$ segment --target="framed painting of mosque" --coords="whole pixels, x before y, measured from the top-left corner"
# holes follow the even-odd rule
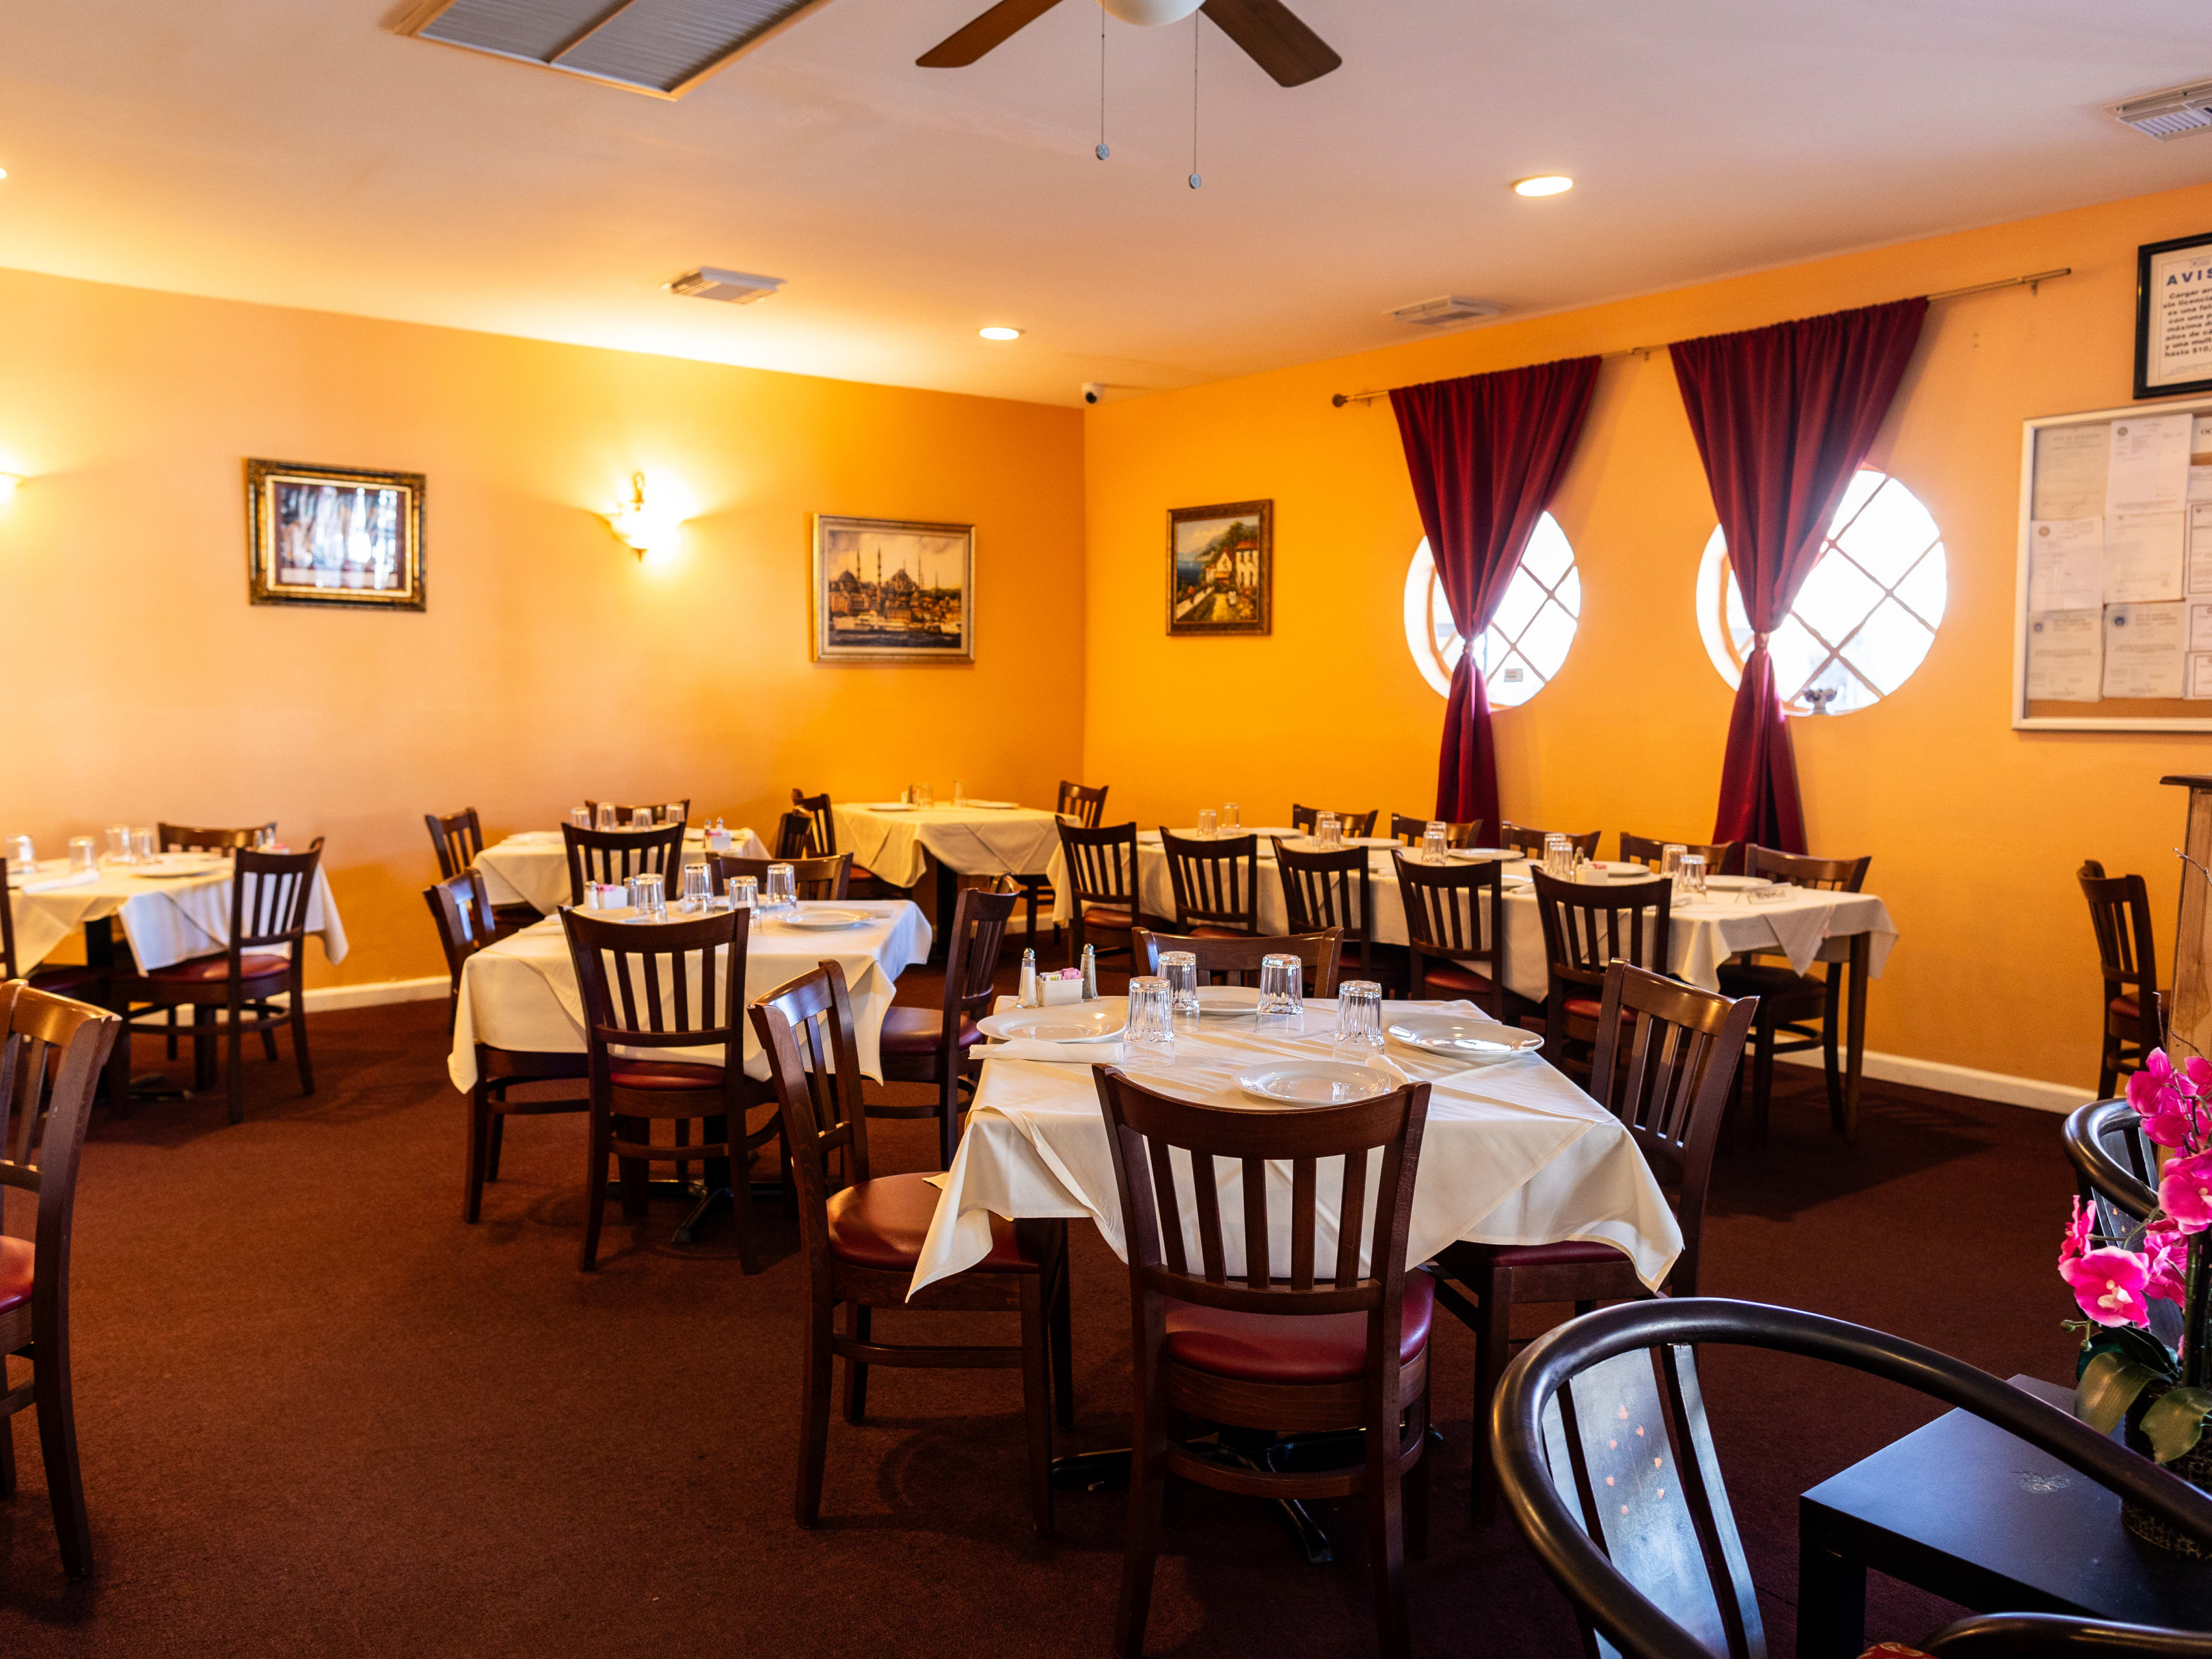
[[[812,653],[814,660],[904,664],[974,662],[974,527],[970,526],[821,515],[815,517],[812,569]]]
[[[1169,635],[1264,635],[1272,632],[1272,500],[1171,509],[1169,514]]]

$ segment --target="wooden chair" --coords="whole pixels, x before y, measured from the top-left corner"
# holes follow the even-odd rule
[[[1188,951],[1195,955],[1201,984],[1256,985],[1264,957],[1280,954],[1297,957],[1302,967],[1302,995],[1321,1000],[1336,996],[1340,981],[1340,952],[1344,932],[1339,927],[1297,935],[1252,937],[1208,935],[1178,936],[1155,933],[1140,927],[1134,930],[1133,961],[1143,964],[1145,973],[1158,975],[1161,951]]]
[[[782,814],[771,846],[773,856],[779,861],[790,861],[817,855],[812,820],[804,812],[794,811]]]
[[[833,1359],[845,1360],[844,1417],[855,1425],[864,1419],[868,1370],[873,1366],[1019,1370],[1022,1373],[1033,1528],[1041,1535],[1052,1531],[1051,1446],[1054,1403],[1063,1428],[1074,1422],[1065,1221],[990,1221],[991,1249],[976,1266],[910,1296],[914,1272],[941,1194],[922,1174],[872,1175],[853,1016],[842,968],[828,962],[756,1001],[750,1012],[788,1138],[809,1288],[796,1517],[802,1528],[817,1523],[825,1464]],[[1021,1340],[1018,1346],[923,1346],[875,1341],[871,1318],[877,1307],[1020,1315]],[[834,1328],[838,1304],[848,1309],[845,1331]],[[833,1187],[832,1157],[842,1164],[842,1178]]]
[[[1751,1097],[1754,1139],[1763,1141],[1768,1132],[1773,1061],[1776,1055],[1821,1048],[1831,1119],[1838,1132],[1853,1133],[1856,1126],[1847,1126],[1839,1051],[1849,964],[1842,960],[1821,964],[1824,972],[1800,975],[1784,962],[1768,961],[1753,952],[1723,963],[1718,970],[1722,990],[1730,996],[1757,996],[1760,1000],[1759,1021],[1754,1030]],[[1746,873],[1806,888],[1848,892],[1861,891],[1871,859],[1832,860],[1784,854],[1748,844],[1745,856]]]
[[[1379,812],[1378,809],[1364,812],[1339,812],[1340,833],[1348,839],[1368,838],[1372,836]],[[1296,832],[1310,836],[1316,833],[1318,817],[1324,809],[1307,806],[1293,803],[1291,814],[1291,826]]]
[[[174,825],[164,823],[158,824],[157,834],[161,851],[221,851],[254,848],[258,836],[273,836],[277,827],[275,820],[262,824],[233,828],[217,828]]]
[[[2158,962],[2146,883],[2141,875],[2107,877],[2100,862],[2091,859],[2082,864],[2077,878],[2089,907],[2100,957],[2103,986],[2099,1096],[2115,1095],[2120,1079],[2139,1069],[2146,1054],[2163,1045],[2163,1005],[2158,982]]]
[[[1279,1499],[1364,1497],[1370,1580],[1382,1653],[1398,1659],[1408,1651],[1403,1559],[1426,1554],[1428,1485],[1425,1459],[1433,1278],[1404,1262],[1429,1087],[1421,1082],[1356,1104],[1260,1112],[1198,1105],[1152,1092],[1115,1066],[1093,1071],[1111,1150],[1128,1262],[1133,1331],[1133,1408],[1129,1522],[1114,1647],[1129,1659],[1141,1655],[1165,1498],[1187,1481],[1243,1495]],[[1365,1431],[1364,1462],[1355,1468],[1294,1473],[1194,1441],[1192,1419],[1230,1430]],[[1287,1261],[1274,1255],[1270,1216],[1270,1164],[1288,1164]],[[1233,1281],[1221,1211],[1241,1204],[1243,1240]],[[1340,1158],[1341,1176],[1331,1169],[1328,1223],[1343,1220],[1331,1241],[1321,1209],[1322,1167]],[[1370,1158],[1380,1158],[1379,1181],[1369,1223],[1365,1195]],[[1175,1172],[1174,1149],[1189,1158],[1188,1201]],[[1200,1261],[1188,1261],[1185,1231],[1194,1219]],[[1370,1274],[1360,1273],[1362,1233],[1368,1235]]]
[[[0,858],[0,982],[21,979],[50,994],[98,1002],[104,998],[105,989],[100,970],[86,964],[27,965],[18,963],[10,888],[10,872],[5,860]]]
[[[1662,1288],[1685,1297],[1697,1293],[1702,1225],[1713,1155],[1735,1086],[1756,1001],[1735,1001],[1615,961],[1606,973],[1589,1093],[1623,1121],[1667,1194],[1682,1233],[1683,1247]],[[1474,1421],[1483,1423],[1509,1361],[1513,1308],[1517,1304],[1571,1302],[1578,1316],[1601,1302],[1649,1296],[1627,1255],[1599,1240],[1573,1239],[1516,1247],[1455,1242],[1436,1258],[1446,1276],[1437,1297],[1477,1335]],[[1470,1500],[1480,1524],[1494,1519],[1496,1498],[1486,1444],[1477,1445]]]
[[[1631,1659],[1680,1659],[1687,1655],[1766,1653],[1761,1613],[1701,1396],[1698,1353],[1720,1346],[1760,1349],[1838,1364],[1917,1390],[1930,1405],[1965,1410],[2145,1509],[2212,1553],[2212,1498],[2073,1416],[1953,1357],[1884,1333],[1808,1312],[1738,1301],[1668,1297],[1612,1307],[1548,1333],[1518,1358],[1504,1377],[1489,1425],[1498,1480],[1517,1528],[1583,1623],[1585,1651],[1617,1651]],[[1918,1643],[1939,1659],[2047,1659],[2059,1655],[2136,1659],[2202,1659],[2212,1648],[2205,1632],[2161,1632],[2066,1615],[1998,1613],[1966,1619]],[[1624,1420],[1649,1431],[1638,1437],[1620,1433]],[[1655,1458],[1675,1478],[1651,1476]],[[1796,1616],[1809,1624],[1816,1611],[1800,1606]]]
[[[1738,850],[1738,843],[1701,844],[1698,843],[1671,843],[1660,839],[1646,838],[1621,830],[1619,836],[1620,859],[1626,862],[1638,862],[1656,871],[1662,866],[1665,846],[1674,844],[1682,845],[1686,854],[1701,856],[1705,860],[1708,874],[1724,872]]]
[[[1258,837],[1251,833],[1211,839],[1185,838],[1162,829],[1162,845],[1170,878],[1178,933],[1210,937],[1234,937],[1258,934]]]
[[[442,879],[450,879],[473,866],[485,843],[478,814],[473,806],[449,815],[424,815]],[[534,924],[541,918],[533,906],[519,902],[494,907],[489,914],[501,932],[513,932]]]
[[[1074,818],[1082,828],[1096,830],[1100,825],[1109,787],[1090,787],[1063,779],[1058,785],[1056,812],[1059,817]]]
[[[267,1057],[276,1059],[277,1029],[289,1024],[302,1096],[315,1093],[307,1032],[304,975],[307,911],[314,891],[323,842],[319,836],[303,854],[282,854],[234,849],[228,944],[224,951],[116,978],[112,990],[125,1018],[112,1062],[111,1097],[120,1098],[128,1089],[131,1036],[167,1035],[135,1024],[143,1014],[191,1007],[196,1089],[213,1084],[216,1037],[226,1038],[228,1121],[234,1125],[244,1119],[242,1045],[247,1032],[261,1033]],[[271,999],[285,996],[287,1007],[278,1011]],[[215,1022],[219,1008],[225,1017],[220,1028]]]
[[[749,1172],[753,1151],[778,1137],[781,1122],[771,1110],[763,1127],[750,1127],[747,1113],[773,1105],[767,1089],[744,1074],[743,1016],[750,912],[733,909],[659,925],[635,926],[568,909],[561,913],[582,999],[587,1036],[590,1109],[586,1217],[580,1270],[595,1271],[611,1156],[619,1162],[625,1215],[646,1213],[647,1170],[653,1163],[704,1163],[710,1189],[726,1186],[731,1194],[744,1273],[760,1271]],[[652,1059],[637,1051],[675,1048],[714,1050],[714,1060]],[[675,1120],[675,1145],[652,1141],[652,1121]],[[700,1123],[701,1143],[690,1144],[689,1128]]]
[[[981,1036],[975,1021],[989,1013],[995,998],[994,975],[1006,925],[1018,901],[1014,895],[969,887],[960,891],[948,939],[940,1008],[894,1005],[888,1010],[878,1040],[884,1081],[924,1081],[938,1087],[938,1099],[928,1106],[871,1104],[868,1115],[881,1118],[934,1118],[937,1121],[940,1169],[950,1170],[958,1138],[961,1084],[973,1085],[976,1066],[968,1056]]]
[[[1500,824],[1500,847],[1514,848],[1540,862],[1544,855],[1546,836],[1553,832],[1516,825],[1507,820]],[[1570,834],[1568,837],[1574,844],[1577,854],[1585,858],[1595,858],[1601,835],[1601,830],[1581,834]]]
[[[1493,860],[1468,864],[1434,865],[1417,862],[1395,848],[1392,854],[1409,942],[1411,998],[1419,1000],[1437,997],[1470,999],[1501,1022],[1507,1017],[1505,913],[1502,903],[1501,863]]]
[[[15,982],[0,983],[0,1187],[30,1193],[37,1202],[33,1238],[0,1235],[0,1356],[13,1354],[31,1361],[32,1378],[10,1390],[0,1371],[0,1495],[13,1495],[17,1485],[11,1417],[27,1407],[35,1408],[46,1478],[64,1571],[70,1578],[89,1578],[93,1567],[89,1525],[82,1483],[70,1379],[69,1288],[73,1212],[79,1160],[94,1090],[123,1024],[109,1012]]]
[[[1428,823],[1437,821],[1407,817],[1394,811],[1390,816],[1390,837],[1408,848],[1419,848],[1423,842]],[[1475,820],[1465,822],[1446,822],[1447,844],[1453,848],[1469,848],[1480,846],[1487,821]]]
[[[479,1220],[483,1183],[497,1179],[506,1116],[588,1111],[589,1095],[510,1100],[507,1091],[517,1085],[586,1079],[590,1070],[584,1054],[513,1051],[479,1042],[473,1046],[477,1080],[470,1095],[463,1220],[471,1224]],[[448,1038],[453,1032],[463,975],[467,962],[497,937],[480,872],[465,869],[423,891],[450,970]]]
[[[680,874],[683,860],[684,825],[679,823],[647,830],[599,831],[567,824],[562,826],[573,905],[582,906],[586,883],[614,884],[641,873],[659,873],[663,878],[665,892],[672,897],[680,891]]]
[[[795,896],[807,902],[834,901],[848,898],[853,858],[849,853],[832,856],[757,860],[722,854],[708,854],[705,861],[714,876],[718,893],[732,878],[750,877],[764,890],[767,872],[772,863],[789,863],[793,868]]]
[[[1068,951],[1069,965],[1075,965],[1093,933],[1105,936],[1098,954],[1130,948],[1132,931],[1141,920],[1137,827],[1134,822],[1110,828],[1075,826],[1063,817],[1057,827],[1068,882],[1071,912]]]
[[[1281,838],[1272,839],[1285,900],[1285,929],[1291,935],[1313,934],[1329,929],[1339,930],[1353,960],[1342,976],[1380,981],[1383,975],[1372,932],[1371,880],[1368,848],[1350,848],[1334,852],[1301,852],[1287,848]]]
[[[664,801],[633,804],[611,804],[617,818],[618,828],[627,830],[631,823],[635,813],[641,810],[651,813],[657,827],[666,806],[672,804],[681,806],[684,823],[688,823],[691,807],[691,798],[684,798],[679,801]],[[584,804],[586,811],[596,823],[599,803],[587,799]]]
[[[838,854],[832,799],[826,792],[809,796],[794,786],[791,797],[795,811],[807,819],[802,831],[794,836],[793,813],[784,814],[775,845],[780,860],[805,856],[830,857]],[[875,896],[893,890],[866,868],[854,864],[848,881],[865,896]]]
[[[1601,1007],[1611,965],[1620,961],[1665,976],[1670,969],[1672,880],[1662,878],[1607,884],[1559,880],[1537,869],[1531,872],[1547,947],[1547,994],[1543,1016],[1522,1020],[1523,1026],[1545,1032],[1547,1054],[1553,1064],[1571,1074],[1588,1075],[1590,1054],[1605,1032]]]

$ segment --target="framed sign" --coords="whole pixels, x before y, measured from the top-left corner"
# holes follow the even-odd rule
[[[1264,635],[1272,632],[1272,500],[1173,509],[1169,512],[1169,635]]]
[[[2139,246],[2133,397],[2142,398],[2212,392],[2212,232]]]
[[[426,608],[422,528],[424,475],[248,459],[246,465],[249,538],[249,598],[254,604],[313,604],[422,611]]]
[[[972,663],[974,659],[974,530],[972,526],[816,515],[813,556],[813,658],[818,661],[894,663]]]

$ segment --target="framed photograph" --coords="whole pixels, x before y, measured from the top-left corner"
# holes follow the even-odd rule
[[[2143,398],[2212,392],[2212,232],[2139,246],[2133,397]]]
[[[974,529],[972,526],[817,515],[814,521],[812,653],[815,660],[892,663],[972,663],[974,659]]]
[[[246,472],[250,599],[255,604],[313,604],[425,610],[422,531],[423,475],[247,459]]]
[[[1169,513],[1169,635],[1264,635],[1272,632],[1272,500],[1173,509]]]

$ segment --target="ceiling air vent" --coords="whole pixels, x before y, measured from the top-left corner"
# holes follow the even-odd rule
[[[1496,303],[1455,295],[1449,295],[1396,308],[1387,313],[1399,321],[1427,327],[1454,322],[1492,318],[1500,314],[1504,307]]]
[[[703,267],[682,275],[666,285],[668,290],[675,295],[736,304],[749,304],[775,295],[786,279]]]
[[[2212,80],[2171,88],[2106,106],[2107,112],[2126,125],[2164,142],[2212,127]]]
[[[793,23],[828,0],[428,0],[398,27],[399,33],[555,69],[655,96],[678,98],[713,71]]]

